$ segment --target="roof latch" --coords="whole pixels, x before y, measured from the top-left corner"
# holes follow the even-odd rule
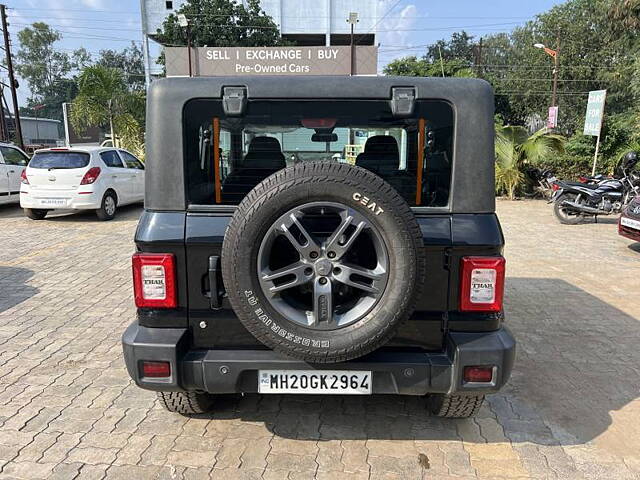
[[[393,116],[407,116],[412,114],[413,112],[415,101],[415,87],[392,87],[392,97],[390,101],[390,105]]]
[[[246,87],[223,87],[223,109],[226,116],[236,116],[243,115],[246,109],[247,95]]]

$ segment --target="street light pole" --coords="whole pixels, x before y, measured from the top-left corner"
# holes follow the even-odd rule
[[[535,43],[534,47],[542,49],[549,55],[553,58],[554,63],[553,76],[552,97],[551,106],[555,107],[557,103],[557,88],[559,68],[559,49],[554,50],[545,46],[544,44],[540,43]]]
[[[355,45],[354,38],[354,28],[355,24],[359,21],[357,12],[350,12],[347,21],[351,25],[350,42],[350,64],[351,62],[350,71],[351,76],[355,75],[356,67]]]
[[[193,77],[192,72],[191,38],[190,23],[185,14],[177,14],[178,22],[180,26],[186,29],[187,41],[188,63],[189,77]]]

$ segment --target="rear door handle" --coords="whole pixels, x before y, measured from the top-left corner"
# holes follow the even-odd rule
[[[218,286],[219,258],[219,256],[210,256],[208,260],[208,275],[210,290],[207,295],[210,300],[210,309],[220,309],[222,304],[221,297],[221,292]]]

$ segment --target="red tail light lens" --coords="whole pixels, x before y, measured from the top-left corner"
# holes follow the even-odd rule
[[[461,264],[460,296],[459,307],[460,311],[474,311],[497,312],[502,310],[503,301],[505,270],[505,259],[501,257],[462,257]]]
[[[555,191],[559,190],[560,188],[558,184],[554,183],[552,185],[552,190]]]
[[[80,183],[82,185],[92,184],[97,180],[99,175],[100,175],[101,171],[100,167],[91,167],[85,174],[82,179]]]
[[[468,366],[464,368],[464,373],[463,377],[465,382],[480,383],[489,383],[493,382],[494,366]]]
[[[26,175],[26,168],[22,170],[21,175],[21,183],[26,184],[28,185],[29,183],[28,179]]]
[[[166,361],[142,361],[142,376],[152,378],[166,378],[171,376],[171,372],[170,363]]]
[[[132,258],[133,275],[135,302],[136,306],[140,308],[175,308],[177,305],[177,297],[175,275],[175,258],[173,254],[158,254],[136,253]]]

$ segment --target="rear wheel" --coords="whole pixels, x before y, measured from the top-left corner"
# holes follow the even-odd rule
[[[100,220],[105,221],[112,220],[115,216],[117,205],[117,201],[115,193],[111,191],[107,191],[104,196],[101,204],[101,208],[96,210],[96,214]]]
[[[475,416],[480,409],[484,400],[484,395],[453,395],[435,394],[428,397],[428,408],[431,414],[435,416],[449,418],[467,418]]]
[[[562,224],[574,225],[580,223],[584,215],[572,209],[562,205],[564,201],[568,201],[577,203],[581,203],[579,196],[575,194],[568,193],[560,195],[554,204],[554,211],[555,215]]]
[[[25,215],[29,218],[33,220],[41,220],[45,218],[48,212],[48,210],[44,209],[33,209],[25,208],[24,211]]]
[[[158,398],[160,402],[168,411],[185,415],[193,415],[202,414],[210,411],[213,403],[213,396],[207,393],[191,392],[157,392]]]

